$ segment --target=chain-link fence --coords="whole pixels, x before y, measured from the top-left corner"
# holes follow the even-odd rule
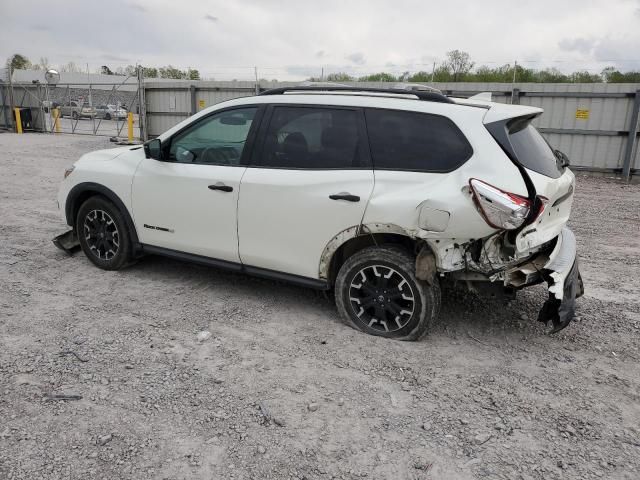
[[[16,129],[17,119],[16,109],[19,111],[21,131],[68,133],[126,138],[130,135],[135,139],[141,139],[140,90],[140,80],[136,77],[123,77],[116,83],[60,83],[53,85],[39,82],[25,83],[0,83],[0,127]]]

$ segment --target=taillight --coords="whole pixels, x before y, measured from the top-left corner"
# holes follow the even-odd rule
[[[529,215],[531,203],[527,198],[511,193],[502,190],[477,179],[471,179],[469,183],[476,207],[487,223],[494,228],[510,230],[515,229],[523,225]]]

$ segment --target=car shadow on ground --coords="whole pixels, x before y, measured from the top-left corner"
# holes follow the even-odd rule
[[[276,280],[261,278],[206,266],[202,266],[149,254],[124,271],[139,278],[159,279],[176,287],[196,288],[209,294],[254,303],[267,302],[277,298],[279,306],[292,309],[300,308],[311,309],[318,315],[337,324],[341,323],[335,304],[332,291],[319,291]],[[432,330],[432,335],[449,337],[472,336],[499,337],[517,335],[543,335],[545,326],[537,321],[537,314],[547,296],[545,286],[541,285],[519,292],[515,298],[470,292],[464,287],[445,284],[442,288],[442,305],[439,318]]]

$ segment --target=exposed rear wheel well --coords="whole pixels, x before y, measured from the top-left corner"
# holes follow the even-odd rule
[[[373,234],[360,235],[350,239],[341,245],[332,256],[328,274],[328,278],[330,285],[334,285],[339,270],[346,260],[354,254],[368,247],[373,246],[391,245],[402,248],[412,255],[416,255],[417,241],[405,235],[390,233],[371,233]]]

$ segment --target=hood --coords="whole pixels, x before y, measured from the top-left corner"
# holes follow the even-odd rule
[[[124,153],[129,151],[135,148],[142,148],[139,146],[127,146],[121,147],[101,150],[90,152],[82,156],[75,164],[83,164],[89,162],[96,162],[112,160],[116,158]]]

